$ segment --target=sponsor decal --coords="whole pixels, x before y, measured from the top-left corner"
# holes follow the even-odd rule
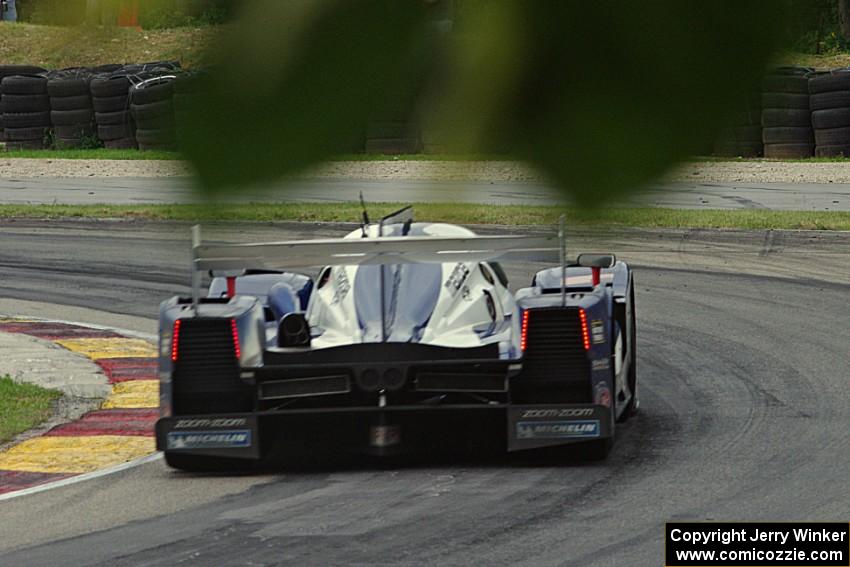
[[[610,363],[608,358],[604,358],[600,359],[596,359],[592,361],[592,371],[599,371],[608,370],[610,367]]]
[[[470,272],[469,268],[464,264],[458,263],[444,284],[444,287],[447,288],[452,296],[456,295],[463,285],[467,278]]]
[[[520,419],[543,418],[558,418],[581,417],[587,417],[592,416],[594,412],[594,408],[555,408],[551,409],[532,409],[524,410]]]
[[[252,438],[251,430],[223,430],[219,431],[172,431],[167,434],[167,449],[201,449],[224,448],[239,448],[250,447]]]
[[[247,418],[200,418],[196,419],[179,419],[173,429],[217,428],[224,427],[232,427],[245,426],[247,422]]]
[[[603,344],[605,341],[605,335],[604,324],[602,320],[595,319],[591,321],[591,335],[593,344]]]
[[[606,407],[611,407],[611,393],[606,381],[602,381],[596,384],[594,398],[596,404],[605,406]]]
[[[518,422],[516,426],[517,439],[575,438],[592,438],[600,436],[600,424],[599,420],[582,420],[580,421],[527,422]]]
[[[336,304],[342,301],[349,292],[351,288],[345,267],[340,267],[335,270],[335,289],[331,304]]]

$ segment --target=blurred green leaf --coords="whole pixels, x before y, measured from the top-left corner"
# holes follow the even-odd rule
[[[223,63],[212,75],[212,96],[189,121],[182,135],[187,140],[186,155],[194,161],[205,186],[214,190],[229,185],[271,180],[336,154],[352,151],[362,140],[364,126],[369,117],[388,112],[409,112],[431,61],[426,47],[429,37],[424,6],[421,2],[322,0],[305,0],[284,2],[259,1],[241,23],[243,29],[223,51]]]
[[[445,134],[446,145],[459,152],[502,151],[535,164],[580,204],[589,205],[617,196],[661,174],[669,165],[705,147],[729,113],[740,107],[767,64],[782,25],[781,7],[752,0],[618,2],[457,0],[454,30],[440,34],[429,20],[439,2],[370,0],[254,1],[235,42],[225,46],[222,66],[215,72],[211,99],[190,123],[186,153],[194,162],[206,189],[268,181],[358,147],[368,120],[425,116],[426,127]]]

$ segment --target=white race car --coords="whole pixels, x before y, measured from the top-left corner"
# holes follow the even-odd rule
[[[609,254],[580,255],[577,261],[537,272],[530,286],[511,293],[499,260],[563,251],[563,241],[554,237],[478,236],[464,227],[438,223],[413,223],[411,209],[404,209],[374,224],[367,223],[342,239],[225,245],[203,245],[197,228],[193,250],[193,297],[166,300],[160,307],[161,418],[156,427],[157,445],[171,466],[183,469],[237,468],[274,457],[359,452],[382,455],[440,448],[466,450],[484,447],[514,451],[583,443],[592,458],[604,458],[611,448],[616,424],[637,409],[633,281],[629,267]],[[200,275],[208,270],[214,275],[206,297],[200,297]],[[315,279],[296,271],[320,267]]]

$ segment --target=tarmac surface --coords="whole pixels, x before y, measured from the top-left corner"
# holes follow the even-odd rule
[[[561,195],[553,188],[540,183],[513,181],[471,182],[433,182],[410,180],[300,180],[276,187],[245,189],[227,199],[234,202],[325,202],[358,201],[361,191],[368,202],[460,202],[475,203],[549,205],[562,203]],[[695,183],[675,182],[648,186],[625,204],[641,206],[698,209],[763,209],[817,211],[850,211],[850,183]],[[197,202],[198,198],[191,179],[186,177],[68,177],[0,178],[0,204],[116,204],[135,205]]]
[[[404,564],[655,565],[663,563],[663,522],[692,520],[787,521],[798,520],[845,521],[850,491],[850,392],[848,388],[847,336],[850,241],[847,234],[785,231],[632,230],[568,235],[569,250],[612,250],[636,268],[641,414],[621,427],[611,457],[603,463],[551,462],[441,462],[384,468],[368,464],[333,470],[289,470],[242,476],[193,475],[171,471],[158,461],[105,477],[5,501],[0,506],[0,565],[171,565],[182,562],[228,565],[289,564]],[[0,309],[89,322],[120,321],[122,327],[151,332],[159,300],[188,290],[188,225],[175,223],[6,221],[0,233]],[[334,236],[351,227],[281,224],[204,226],[207,239],[236,241]],[[524,286],[539,264],[517,263],[508,272],[514,286]]]

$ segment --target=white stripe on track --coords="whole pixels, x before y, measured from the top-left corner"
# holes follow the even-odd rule
[[[105,469],[77,475],[56,481],[38,485],[28,488],[0,495],[0,501],[7,500],[18,497],[37,493],[78,483],[109,475],[126,470],[152,462],[156,461],[162,458],[162,453],[156,451],[155,453]]]

